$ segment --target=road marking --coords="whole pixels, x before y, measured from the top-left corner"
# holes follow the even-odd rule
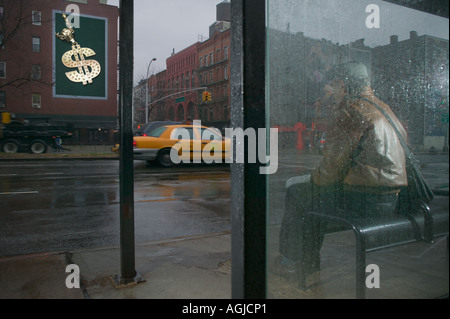
[[[36,194],[40,193],[37,191],[29,191],[25,192],[4,192],[0,193],[0,195],[23,195]]]

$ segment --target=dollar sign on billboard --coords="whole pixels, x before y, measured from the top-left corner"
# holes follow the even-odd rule
[[[101,72],[101,67],[99,63],[95,60],[86,60],[85,57],[90,57],[96,54],[93,49],[87,48],[81,48],[79,44],[72,45],[72,50],[65,53],[62,57],[62,61],[65,66],[69,68],[77,68],[77,71],[65,72],[68,79],[74,82],[79,83],[83,82],[83,85],[87,85],[88,83],[92,83],[94,78],[98,76]]]

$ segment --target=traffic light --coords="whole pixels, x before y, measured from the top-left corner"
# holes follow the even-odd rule
[[[205,102],[208,100],[208,92],[206,91],[204,91],[202,95],[202,101]]]
[[[212,99],[212,94],[210,92],[206,91],[204,91],[202,95],[202,101],[204,102],[211,101]]]

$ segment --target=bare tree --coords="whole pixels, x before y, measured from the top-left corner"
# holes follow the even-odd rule
[[[0,2],[0,6],[3,10],[0,13],[0,62],[6,62],[7,65],[14,65],[16,71],[14,76],[6,79],[0,79],[0,88],[10,86],[17,88],[32,82],[37,82],[46,85],[52,86],[54,83],[50,80],[52,77],[46,76],[52,73],[52,66],[48,64],[41,64],[39,70],[34,70],[31,61],[18,59],[19,54],[22,49],[21,43],[25,40],[25,35],[28,28],[32,25],[33,21],[32,12],[47,9],[48,0],[41,0],[37,6],[36,1],[30,0],[6,0]],[[51,18],[40,21],[41,25],[51,24]]]

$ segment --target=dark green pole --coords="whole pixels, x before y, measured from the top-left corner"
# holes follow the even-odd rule
[[[133,16],[134,12],[134,4],[133,0],[120,0],[119,62],[119,110],[120,132],[120,169],[119,173],[120,177],[120,247],[121,275],[118,279],[118,284],[128,284],[132,282],[140,281],[139,276],[135,269],[135,241],[134,218],[134,177],[133,154],[132,113],[133,68],[133,62],[134,50],[133,46],[134,26]]]
[[[267,226],[266,207],[267,195],[266,176],[259,173],[261,163],[250,163],[247,156],[244,163],[235,163],[231,165],[232,256],[232,299],[266,299],[267,284],[266,265]],[[247,128],[266,128],[265,70],[266,48],[265,1],[259,0],[232,0],[231,6],[231,127],[236,128],[242,128],[245,132]],[[255,145],[248,145],[248,140],[243,148],[247,150]]]

